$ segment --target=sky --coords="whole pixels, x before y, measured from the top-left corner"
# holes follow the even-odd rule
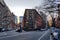
[[[12,13],[13,12],[16,16],[23,16],[24,14],[25,9],[31,9],[34,8],[35,6],[38,6],[41,5],[47,2],[43,2],[44,0],[4,0],[7,5]],[[46,1],[46,0],[45,1]]]

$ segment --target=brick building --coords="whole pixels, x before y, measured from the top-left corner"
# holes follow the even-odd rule
[[[13,29],[16,29],[17,27],[17,16],[13,15],[15,14],[13,12],[11,15],[11,25]]]
[[[41,15],[34,9],[25,9],[25,12],[23,17],[22,26],[23,30],[32,30],[39,29],[37,30],[41,29],[44,29],[46,26],[45,21],[43,19],[42,15]]]
[[[0,0],[0,29],[1,27],[6,28],[13,28],[12,24],[14,24],[15,24],[14,20],[14,16],[16,16],[12,13],[11,12],[5,3],[4,0]],[[12,22],[13,22],[14,23],[12,23]]]

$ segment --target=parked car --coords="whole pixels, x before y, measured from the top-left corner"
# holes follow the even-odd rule
[[[60,33],[60,29],[55,29],[53,33],[54,37],[58,40],[59,40]]]
[[[20,29],[16,29],[16,32],[20,32]]]
[[[5,30],[5,28],[0,28],[0,32],[4,32]]]
[[[16,32],[23,32],[18,28],[17,27]]]
[[[8,28],[7,31],[9,31],[14,30],[12,28]]]
[[[49,29],[46,28],[44,29],[40,29],[41,31],[45,31]]]
[[[16,32],[23,32],[19,29],[16,29]]]

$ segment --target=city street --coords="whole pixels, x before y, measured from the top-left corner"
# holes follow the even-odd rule
[[[0,0],[0,40],[59,40],[60,38],[60,0],[32,0],[34,1],[30,0]]]
[[[49,34],[49,30],[46,30],[46,31],[30,31],[30,32],[22,32],[22,33],[19,33],[14,31],[4,32],[4,33],[2,33],[3,35],[0,36],[0,40],[50,40],[50,34]],[[4,34],[6,34],[4,35]],[[1,33],[0,34],[1,34]]]

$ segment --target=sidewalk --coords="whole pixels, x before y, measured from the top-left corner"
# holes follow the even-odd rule
[[[50,40],[50,30],[49,30],[45,31],[45,33],[37,40]]]
[[[52,36],[50,34],[50,40],[53,40]]]

